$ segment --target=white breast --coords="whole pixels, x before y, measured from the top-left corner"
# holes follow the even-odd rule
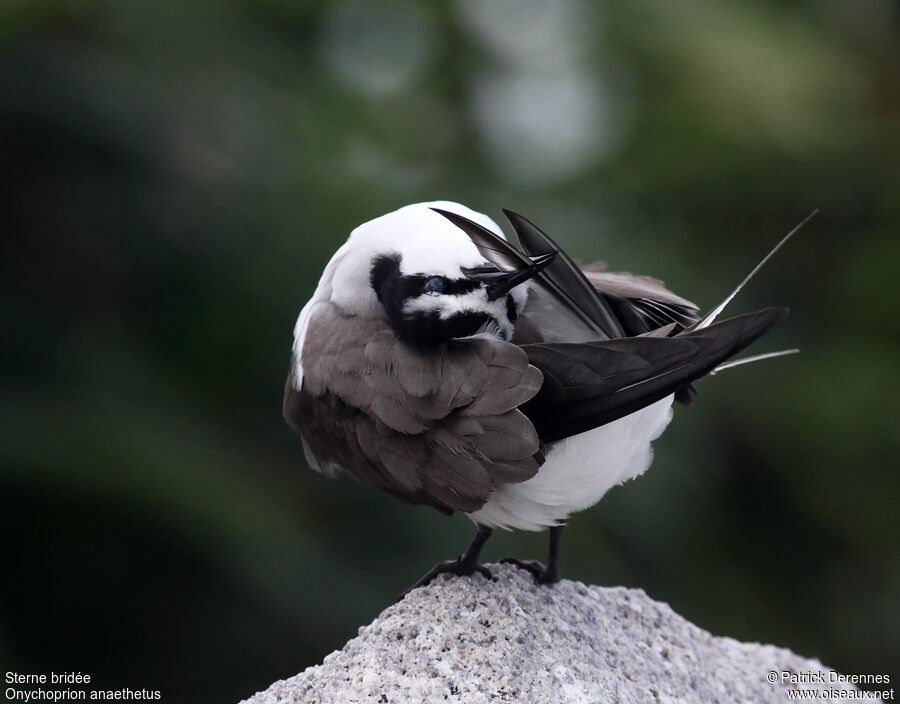
[[[649,467],[653,456],[651,442],[661,435],[672,418],[673,395],[611,423],[553,444],[547,451],[546,461],[534,477],[522,483],[504,485],[494,491],[489,500],[479,511],[469,514],[473,521],[487,526],[537,531],[564,522],[570,514],[587,508],[598,502],[609,489],[641,474]]]

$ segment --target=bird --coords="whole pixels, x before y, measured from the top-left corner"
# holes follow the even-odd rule
[[[579,265],[543,231],[519,213],[503,210],[520,243],[515,247],[492,218],[451,200],[410,204],[358,226],[329,261],[314,292],[297,319],[283,402],[283,418],[300,439],[309,466],[330,478],[345,474],[403,502],[430,506],[446,514],[464,512],[476,525],[475,537],[460,557],[438,563],[406,592],[429,583],[440,574],[493,576],[479,556],[494,529],[550,531],[547,561],[503,559],[531,573],[540,585],[559,581],[560,535],[569,517],[596,504],[613,487],[642,474],[653,460],[652,444],[672,420],[674,402],[691,403],[697,381],[728,366],[796,351],[790,350],[728,361],[787,315],[786,307],[770,307],[718,321],[718,316],[736,294],[801,225],[793,229],[724,301],[702,317],[698,306],[668,290],[659,279]]]

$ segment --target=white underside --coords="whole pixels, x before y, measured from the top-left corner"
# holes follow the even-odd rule
[[[659,437],[671,420],[673,396],[668,396],[660,401],[613,422],[554,444],[547,449],[546,461],[534,477],[522,483],[504,485],[494,491],[487,503],[479,510],[469,514],[473,521],[486,526],[535,531],[564,522],[570,514],[583,510],[597,503],[610,488],[642,474],[650,466],[653,455],[651,442]]]

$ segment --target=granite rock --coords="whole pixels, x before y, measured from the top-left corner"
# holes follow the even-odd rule
[[[492,565],[495,582],[478,575],[468,578],[443,576],[386,609],[342,649],[327,656],[322,664],[280,682],[246,700],[246,704],[460,702],[467,704],[594,702],[708,704],[785,703],[790,689],[822,690],[847,690],[859,697],[852,684],[831,681],[839,676],[821,664],[781,648],[714,636],[677,615],[668,605],[650,599],[642,590],[590,586],[565,580],[551,587],[537,586],[530,574],[511,566]],[[825,680],[806,683],[783,682],[783,673],[793,673],[799,680]]]

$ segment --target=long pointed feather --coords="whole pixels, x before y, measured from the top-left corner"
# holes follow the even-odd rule
[[[541,280],[545,280],[588,315],[596,326],[602,330],[607,337],[620,337],[625,333],[607,303],[568,254],[543,231],[523,216],[505,208],[503,211],[512,225],[526,254],[533,256],[553,252],[557,252],[557,257],[540,275]]]
[[[531,266],[534,262],[509,243],[480,225],[454,213],[436,208],[431,209],[442,215],[465,232],[486,258],[500,268],[507,271]],[[543,272],[531,279],[531,285],[544,289],[554,302],[559,304],[576,318],[578,325],[584,325],[591,337],[604,339],[609,337],[607,332],[553,280],[542,276]]]
[[[800,353],[799,349],[790,349],[754,355],[732,360],[718,366],[710,372],[710,375],[714,375],[720,371],[742,365],[768,359]]]
[[[533,262],[508,242],[482,226],[466,218],[455,213],[437,208],[431,209],[448,219],[467,234],[485,258],[503,270],[509,271],[531,266]]]
[[[734,290],[719,304],[696,323],[688,329],[688,331],[699,330],[707,327],[715,321],[718,316],[733,299],[742,289],[761,269],[788,241],[791,237],[819,212],[818,207],[808,215],[786,235],[756,266]]]

